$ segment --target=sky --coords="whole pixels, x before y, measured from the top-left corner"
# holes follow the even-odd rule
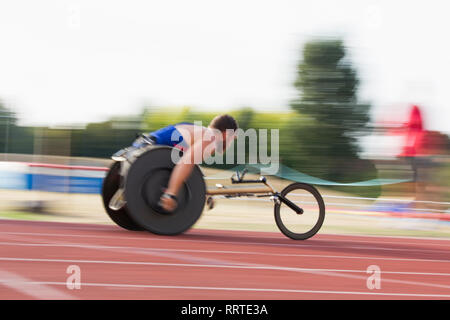
[[[326,1],[248,0],[244,1],[184,0],[149,1],[75,0],[1,0],[0,5],[0,100],[18,114],[21,124],[54,126],[105,120],[112,116],[138,114],[144,106],[164,107],[191,106],[196,109],[221,111],[247,106],[263,111],[287,111],[296,91],[293,86],[296,68],[304,43],[316,37],[343,37],[350,57],[361,79],[360,101],[372,103],[374,115],[390,113],[397,106],[418,103],[422,105],[427,128],[450,133],[449,81],[450,69],[450,48],[447,32],[450,28],[446,1]]]

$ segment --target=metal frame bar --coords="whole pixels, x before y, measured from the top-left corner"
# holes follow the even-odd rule
[[[207,190],[206,194],[209,195],[221,195],[242,194],[265,194],[269,193],[270,194],[274,193],[271,187],[265,186],[267,187],[262,187],[234,188],[219,188],[211,189]]]
[[[219,188],[211,189],[207,190],[207,195],[221,195],[252,196],[253,194],[257,194],[278,195],[277,191],[269,184],[264,176],[260,176],[260,178],[255,180],[243,180],[246,171],[244,171],[242,175],[237,174],[238,179],[231,178],[231,184],[263,184],[265,187],[255,187],[233,188],[234,187],[228,188]]]
[[[255,196],[255,194],[264,194],[264,196],[271,196],[274,201],[279,201],[285,204],[290,208],[300,215],[304,212],[302,208],[298,207],[295,203],[286,198],[279,193],[268,183],[266,178],[262,176],[257,180],[244,180],[243,177],[247,171],[244,171],[241,176],[237,171],[237,179],[233,179],[233,176],[231,179],[232,184],[251,183],[251,184],[258,183],[262,183],[266,187],[254,188],[256,187],[236,188],[220,188],[210,189],[205,193],[209,196],[220,195],[231,197],[246,197]]]

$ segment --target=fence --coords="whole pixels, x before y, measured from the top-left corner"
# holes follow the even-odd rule
[[[60,165],[40,163],[10,162],[0,162],[0,189],[27,190],[55,192],[70,193],[79,193],[96,194],[101,193],[102,182],[108,169],[104,167]]]

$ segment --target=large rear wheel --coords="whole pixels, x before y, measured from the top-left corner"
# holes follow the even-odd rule
[[[141,227],[133,221],[128,212],[126,206],[118,210],[113,210],[109,207],[109,203],[111,199],[115,193],[118,189],[120,184],[120,162],[114,162],[111,166],[103,182],[102,189],[102,198],[104,207],[107,213],[111,220],[121,227],[125,229],[135,231],[140,231],[145,229]]]
[[[194,225],[201,215],[205,204],[206,196],[206,188],[202,173],[197,165],[195,165],[188,179],[184,182],[177,195],[177,208],[172,212],[165,212],[158,204],[160,198],[166,188],[167,188],[170,176],[175,164],[172,160],[172,152],[181,152],[170,147],[164,146],[155,146],[150,149],[138,157],[131,166],[128,172],[125,189],[125,195],[128,211],[133,220],[149,232],[162,235],[176,235],[184,232]]]

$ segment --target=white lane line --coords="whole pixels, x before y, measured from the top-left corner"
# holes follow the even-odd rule
[[[0,270],[0,284],[10,288],[23,294],[37,299],[51,300],[55,300],[76,299],[73,296],[61,291],[62,290],[55,289],[49,286],[51,284],[41,283],[36,283],[29,279],[21,276],[15,273],[4,270]]]
[[[340,273],[331,271],[321,270],[294,269],[291,268],[289,271],[313,274],[332,277],[337,277],[353,279],[357,279],[362,281],[366,281],[366,276],[360,276],[348,273]],[[169,256],[175,259],[184,260],[190,262],[203,262],[210,265],[216,264],[219,265],[232,265],[236,263],[234,262],[217,260],[215,259],[200,259],[203,261],[198,261],[198,259],[194,257],[187,255],[181,255],[174,253]],[[384,282],[397,283],[404,285],[422,286],[443,288],[448,289],[448,287],[437,284],[422,282],[401,280],[387,279],[385,277]],[[259,264],[252,264],[244,263],[243,265],[251,267],[264,268],[274,268],[274,266]],[[155,251],[146,251],[141,249],[134,253],[138,253],[161,256],[161,254],[155,254]],[[120,251],[127,253],[129,251],[121,249],[117,251]],[[103,248],[97,248],[100,250],[106,250]],[[168,256],[163,254],[162,256]]]
[[[108,264],[129,265],[165,266],[178,267],[205,268],[219,268],[242,269],[270,270],[281,271],[306,272],[330,272],[353,273],[362,273],[366,274],[367,270],[347,269],[332,269],[289,267],[249,264],[244,263],[242,264],[197,264],[175,263],[157,262],[135,261],[97,260],[71,259],[51,259],[29,258],[0,257],[0,261],[31,262],[45,262],[68,263]],[[437,273],[415,272],[393,271],[387,271],[383,270],[383,274],[417,275],[440,276],[450,276],[450,273]],[[439,287],[450,289],[450,285],[439,285]]]
[[[330,236],[333,237],[338,236],[336,237],[368,238],[397,239],[426,240],[448,242],[447,244],[437,244],[435,245],[450,246],[450,238],[440,237],[424,237],[412,236],[390,235],[370,235],[338,233],[327,233],[325,234],[319,234],[320,240],[351,241],[349,240],[338,240],[334,238],[325,239]],[[112,232],[125,231],[116,226],[108,224],[90,224],[86,223],[86,227],[82,226],[73,226],[69,223],[61,222],[50,222],[50,225],[43,221],[43,226],[39,225],[31,226],[31,224],[27,224],[27,226],[48,228],[60,230],[63,229],[70,229],[88,231],[96,231],[96,230],[108,232]],[[276,232],[260,231],[243,231],[216,229],[193,228],[194,233],[187,233],[190,235],[198,235],[198,232],[206,231],[208,236],[212,232],[237,232],[234,234],[227,234],[230,236],[239,236],[241,232],[245,237],[256,238],[284,239],[284,237],[268,236],[268,234],[280,234]],[[409,242],[411,243],[402,242],[402,244],[423,244],[423,242]],[[263,233],[259,236],[250,236],[249,233]],[[23,222],[22,220],[4,219],[10,221]],[[368,242],[372,243],[371,241],[357,240],[359,242]],[[382,242],[385,243],[391,243],[395,244],[400,242]],[[17,226],[17,224],[12,224],[12,226]],[[57,226],[61,223],[61,227]]]
[[[220,260],[216,259],[194,257],[190,255],[173,253],[169,254],[159,253],[154,250],[139,249],[132,253],[137,253],[155,256],[162,256],[189,262],[202,262],[208,265],[213,265],[215,264],[219,266],[224,265],[236,265],[235,261]],[[366,276],[361,276],[348,273],[341,273],[330,271],[324,271],[319,269],[315,270],[299,269],[291,269],[287,271],[313,274],[332,277],[338,277],[352,279],[356,279],[364,281],[366,280]],[[442,285],[423,282],[409,281],[404,280],[384,279],[384,282],[397,283],[405,285],[423,286],[443,288],[447,289],[447,287]],[[239,266],[245,266],[263,268],[277,268],[271,265],[248,263],[243,263]],[[96,250],[108,250],[129,253],[129,249],[125,250],[121,248],[119,249],[106,249],[99,246]],[[60,242],[55,244],[61,244]]]
[[[353,235],[349,234],[318,234],[318,238],[312,238],[313,241],[324,241],[349,242],[368,243],[373,244],[375,240],[369,241],[370,240],[352,239],[338,239],[334,238],[334,236],[343,238],[347,237],[358,238],[384,238],[388,239],[392,238],[397,239],[433,240],[442,241],[447,243],[424,243],[444,247],[450,247],[450,238],[438,238],[422,237],[424,238],[416,237],[387,236],[369,235],[361,235],[357,234]],[[389,241],[382,241],[378,244],[386,244],[409,245],[423,245],[424,242],[411,242]],[[260,236],[256,236],[245,234],[244,237],[247,238],[266,239],[283,240],[286,238],[282,237],[266,236],[264,235]],[[202,234],[197,234],[203,236],[215,235],[212,233],[206,233]],[[186,234],[187,235],[197,235],[196,233]],[[227,231],[225,230],[214,230],[217,231]],[[228,235],[226,236],[233,237],[233,235]],[[224,235],[218,234],[219,237]],[[241,235],[235,235],[238,237]],[[203,230],[201,229],[195,229],[198,230]],[[208,229],[202,229],[205,230],[210,230]]]
[[[410,242],[390,241],[381,241],[377,243],[379,244],[383,244],[412,245],[422,245],[426,244],[435,246],[444,247],[450,247],[450,242],[444,244],[440,243],[434,243],[414,242]],[[343,242],[352,242],[365,243],[369,243],[373,244],[374,240],[371,241],[367,240],[352,239],[354,240],[347,239],[343,239],[327,238],[322,237],[322,238],[316,240],[322,241]],[[446,240],[450,240],[450,239],[446,239]],[[443,240],[445,239],[440,239]]]
[[[420,240],[423,242],[410,242],[388,241],[383,241],[379,243],[386,244],[420,245],[424,245],[424,240],[446,242],[448,243],[427,243],[436,246],[450,247],[450,238],[434,237],[395,236],[379,235],[344,234],[338,234],[328,233],[326,234],[319,234],[319,237],[315,240],[324,241],[351,242],[353,240],[347,239],[337,239],[333,237],[343,238],[347,237],[352,238],[359,238],[357,239],[353,239],[354,242],[367,243],[373,243],[373,241],[358,239],[362,238],[397,239],[403,239]],[[243,236],[247,238],[281,240],[286,238],[279,236],[270,236],[267,234],[279,234],[275,232],[262,232],[262,235],[248,235],[252,233],[258,233],[258,231],[237,231],[235,234],[233,233],[226,235],[230,237],[236,236],[237,237]],[[48,227],[56,230],[67,229],[71,230],[90,231],[115,232],[124,230],[113,228],[107,228],[106,224],[104,228],[100,228],[104,225],[98,225],[98,227],[72,227],[62,226],[60,229],[55,226]],[[215,230],[209,229],[193,229],[195,233],[187,233],[187,235],[194,235],[192,236],[200,235],[205,236],[216,235],[212,232],[219,232],[218,237],[221,236],[220,232],[225,231],[235,232],[235,230],[223,230],[219,229]],[[196,232],[200,230],[200,234]],[[201,233],[201,231],[205,231],[205,233]],[[91,237],[95,235],[87,235]],[[71,236],[77,236],[76,234]],[[129,236],[124,238],[130,238]],[[0,232],[0,234],[5,232]]]
[[[371,250],[390,251],[412,252],[417,253],[423,252],[430,253],[436,252],[441,253],[445,252],[445,251],[422,248],[418,249],[393,248],[361,246],[337,246],[314,244],[297,244],[279,243],[257,242],[222,241],[212,240],[184,239],[174,239],[166,237],[162,237],[160,238],[155,236],[149,237],[120,237],[110,236],[88,235],[61,234],[41,233],[13,232],[0,232],[0,234],[27,235],[50,237],[66,237],[97,238],[121,240],[145,240],[149,241],[180,242],[187,243],[185,242],[204,243],[231,244],[246,245],[278,246],[279,247],[311,248],[322,248],[345,249]]]
[[[337,239],[333,237],[339,237],[343,238],[347,237],[354,238],[370,238],[393,239],[403,239],[422,240],[422,242],[410,242],[388,241],[383,241],[378,243],[383,244],[420,245],[424,244],[423,240],[433,240],[440,241],[448,243],[427,243],[433,245],[446,247],[450,247],[450,238],[442,238],[403,236],[395,236],[373,235],[349,234],[340,234],[329,233],[325,234],[317,234],[319,235],[311,240],[318,241],[328,241],[347,242],[374,243],[374,241],[365,240],[357,239]],[[229,234],[225,236],[231,237],[235,236],[238,237],[242,236],[246,238],[266,239],[281,240],[287,240],[282,236],[269,236],[265,233],[270,233],[268,232],[261,232],[265,234],[258,236],[250,235],[248,234],[259,232],[257,231],[249,231],[246,234],[243,230],[243,235],[237,234]],[[215,236],[213,232],[208,231],[215,231],[219,232],[218,236],[223,236],[223,234],[220,234],[221,231],[232,231],[219,229],[215,230],[207,229],[193,229],[196,231],[207,231],[204,233],[189,233],[185,234],[194,236],[198,235],[205,236]],[[276,231],[271,233],[276,234]]]
[[[137,284],[125,284],[103,283],[81,283],[82,286],[87,287],[109,287],[128,288],[151,289],[172,289],[181,290],[179,289],[188,290],[225,291],[238,291],[261,292],[275,292],[298,293],[323,294],[334,294],[357,295],[391,296],[404,297],[418,297],[441,298],[450,298],[450,294],[438,294],[406,293],[371,292],[351,291],[340,291],[318,290],[305,290],[291,289],[269,288],[255,288],[235,287],[189,286],[169,286],[159,285]],[[65,285],[65,283],[57,282],[30,282],[29,285]]]
[[[327,236],[352,237],[360,237],[365,238],[363,237],[372,238],[383,238],[390,239],[388,238],[395,239],[404,239],[423,240],[427,240],[446,241],[450,241],[450,238],[438,237],[430,237],[410,236],[390,235],[371,235],[351,234],[346,234],[330,233],[326,233],[328,234],[323,234],[323,236]]]
[[[445,263],[449,263],[450,260],[430,259],[395,258],[376,257],[366,256],[351,256],[325,255],[303,254],[293,254],[273,253],[261,252],[217,250],[183,249],[161,248],[148,248],[142,247],[120,246],[88,245],[90,244],[70,243],[65,244],[57,243],[30,243],[8,242],[0,242],[0,246],[14,246],[37,247],[63,247],[72,248],[95,249],[112,249],[135,250],[141,250],[151,252],[157,251],[158,252],[175,252],[196,253],[219,254],[242,255],[255,255],[268,256],[291,257],[307,257],[327,259],[331,258],[340,259],[378,260],[385,261],[432,262]],[[23,240],[23,237],[18,239]],[[132,252],[127,251],[128,253]]]
[[[356,279],[366,281],[368,276],[363,276],[351,274],[352,273],[357,273],[361,272],[366,273],[366,271],[351,272],[354,270],[323,269],[305,268],[283,267],[261,264],[245,263],[238,265],[233,265],[234,262],[217,260],[220,264],[196,264],[174,263],[161,263],[147,262],[151,265],[157,266],[160,265],[164,266],[181,267],[218,268],[240,269],[249,270],[247,269],[260,270],[270,270],[296,272],[312,274],[324,276],[345,278],[350,279]],[[388,279],[384,278],[383,283],[394,283],[406,285],[432,287],[439,288],[450,289],[450,285],[444,285],[424,282],[404,280]],[[174,257],[183,260],[191,261],[189,256],[184,255],[180,257]],[[146,254],[154,255],[150,252]]]
[[[216,259],[194,257],[190,255],[173,253],[163,253],[150,249],[143,249],[133,250],[120,248],[118,249],[106,249],[101,246],[97,246],[96,250],[106,250],[130,253],[130,251],[135,251],[133,253],[167,257],[183,261],[198,263],[202,263],[206,265],[217,265],[218,267],[226,265],[236,265],[235,261],[220,260]],[[331,269],[295,268],[290,268],[288,271],[323,275],[331,277],[341,277],[353,279],[366,280],[365,276],[353,275],[349,273],[338,273]],[[402,280],[394,280],[384,279],[384,282],[401,283],[401,284],[425,286],[429,286],[443,288],[441,287],[447,288],[446,286],[442,286],[438,284],[432,284],[423,282],[419,282]],[[278,267],[264,264],[246,263],[238,263],[239,266],[244,266],[262,268],[276,268]],[[60,242],[55,244],[61,244]]]
[[[340,273],[331,271],[315,270],[314,269],[310,270],[297,268],[291,268],[287,269],[287,271],[306,273],[332,277],[337,277],[362,280],[362,281],[366,281],[366,276],[361,276],[348,273]],[[422,286],[443,288],[448,289],[448,287],[437,284],[423,282],[400,280],[388,279],[384,278],[383,282],[397,283],[417,286]],[[208,263],[204,266],[207,267],[217,262],[217,268],[224,266],[229,266],[235,264],[235,262],[223,260],[214,259],[214,261],[209,261],[209,259],[202,259],[203,261]],[[186,261],[190,262],[194,261],[198,260],[188,255],[183,255],[171,254],[172,258]],[[275,266],[260,264],[254,264],[244,263],[240,265],[243,266],[261,268],[278,268]],[[135,253],[155,255],[155,251],[146,251],[141,249]],[[128,252],[122,249],[118,252]],[[104,250],[102,247],[97,250]],[[190,264],[186,266],[193,265]],[[115,249],[108,249],[111,250]]]

